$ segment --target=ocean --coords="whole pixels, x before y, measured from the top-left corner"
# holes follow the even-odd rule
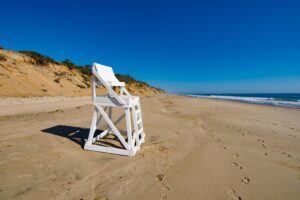
[[[275,93],[277,94],[263,94],[259,93],[261,94],[191,94],[187,96],[202,98],[221,99],[235,101],[250,103],[267,105],[284,107],[300,109],[300,95],[299,93],[295,94],[284,94],[286,93],[281,94]]]

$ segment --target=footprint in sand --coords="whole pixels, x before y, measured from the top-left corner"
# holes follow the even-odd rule
[[[221,145],[222,148],[226,150],[229,148],[223,145]]]
[[[284,155],[286,155],[290,158],[292,158],[292,155],[288,154],[284,152],[281,153]]]
[[[237,194],[235,190],[231,189],[229,190],[229,194],[232,198],[233,196],[233,199],[238,200],[242,200],[242,198]]]
[[[164,174],[160,174],[156,176],[157,180],[160,182],[164,180],[165,176]]]
[[[156,176],[157,180],[158,181],[162,184],[165,189],[170,190],[170,187],[163,182],[162,182],[165,178],[166,176],[164,174],[160,174]]]
[[[235,158],[239,157],[239,155],[240,154],[236,153],[232,156]]]
[[[55,182],[57,178],[58,177],[51,177],[53,176],[49,177],[49,180],[53,182]]]
[[[251,181],[250,180],[248,177],[244,176],[245,177],[242,177],[241,181],[246,184],[247,184]]]
[[[277,132],[273,130],[272,131],[273,134],[277,134]]]
[[[242,170],[244,168],[237,163],[235,162],[231,164],[235,165],[234,166],[238,167]]]
[[[10,144],[5,144],[6,147],[12,147],[14,145]]]
[[[287,136],[296,138],[296,136],[294,135],[289,135]]]
[[[265,141],[262,139],[257,139],[258,142],[260,142],[264,143]]]

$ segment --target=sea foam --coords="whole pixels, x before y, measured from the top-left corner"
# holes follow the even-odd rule
[[[268,105],[285,107],[292,108],[296,108],[300,109],[300,100],[291,101],[279,100],[275,98],[269,97],[268,98],[262,97],[246,97],[232,96],[214,95],[189,95],[187,96],[202,98],[221,99],[226,100],[237,101],[242,102],[259,104]]]

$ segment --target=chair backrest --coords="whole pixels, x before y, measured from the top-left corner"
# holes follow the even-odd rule
[[[96,63],[93,63],[93,68],[94,66],[98,74],[105,82],[109,83],[112,82],[116,82],[114,83],[120,82],[116,77],[114,73],[112,68],[107,66]]]

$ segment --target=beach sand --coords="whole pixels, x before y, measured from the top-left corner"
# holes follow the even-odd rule
[[[217,100],[192,98],[172,95],[160,95],[160,96],[141,98],[146,142],[134,158],[83,150],[84,140],[88,134],[93,107],[90,98],[69,98],[57,97],[38,99],[0,99],[0,199],[98,199],[243,199],[286,199],[300,199],[300,110]]]

